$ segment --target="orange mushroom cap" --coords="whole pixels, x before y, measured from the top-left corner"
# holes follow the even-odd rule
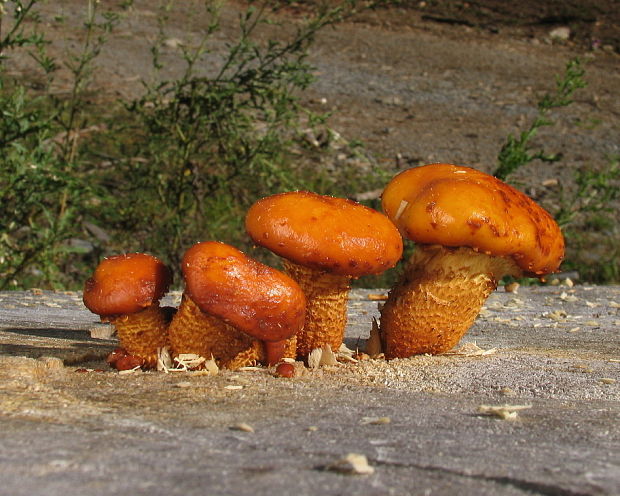
[[[141,252],[114,256],[104,259],[97,267],[92,277],[85,282],[83,297],[83,301],[86,307],[92,312],[103,317],[108,316],[133,314],[157,302],[167,291],[172,281],[172,274],[168,267],[156,257]]]
[[[548,213],[527,196],[494,177],[471,168],[447,164],[432,164],[410,169],[395,176],[386,187],[382,196],[382,206],[387,215],[409,239],[422,244],[437,244],[449,247],[468,247],[496,256],[509,256],[527,274],[542,275],[557,271],[564,255],[564,239],[558,225]]]
[[[378,274],[394,266],[402,255],[402,238],[393,223],[383,214],[351,200],[320,195],[311,192],[299,191],[278,194],[258,200],[248,211],[245,223],[247,232],[256,243],[297,264],[336,274],[357,277],[368,274]]]
[[[283,273],[254,260],[232,246],[219,242],[210,241],[196,244],[185,253],[182,263],[182,268],[186,283],[186,292],[202,311],[215,316],[257,339],[265,341],[279,341],[291,337],[303,326],[305,315],[305,297],[301,289],[295,281]]]

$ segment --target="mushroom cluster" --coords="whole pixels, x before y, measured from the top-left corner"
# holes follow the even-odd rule
[[[347,303],[351,280],[367,274],[378,274],[395,266],[402,257],[404,237],[415,242],[415,251],[381,310],[379,335],[385,358],[401,358],[423,353],[440,354],[453,348],[473,323],[483,303],[504,275],[541,277],[558,269],[564,255],[564,242],[560,229],[549,214],[524,194],[497,179],[474,169],[448,164],[432,164],[402,171],[388,183],[381,198],[384,214],[352,201],[305,191],[286,192],[262,198],[252,205],[245,218],[246,232],[256,245],[266,248],[282,258],[283,271],[262,264],[230,245],[212,240],[191,245],[182,259],[184,289],[179,309],[160,307],[159,302],[171,285],[171,271],[155,256],[137,253],[105,258],[84,285],[84,304],[91,310],[116,327],[121,347],[107,360],[118,369],[136,366],[155,368],[161,349],[169,349],[173,357],[192,355],[215,360],[219,366],[234,369],[257,363],[276,365],[286,358],[306,360],[315,349],[338,351],[342,344],[347,320]]]
[[[272,366],[285,357],[295,357],[294,337],[303,325],[305,314],[305,296],[295,281],[282,272],[255,261],[233,247],[219,242],[202,242],[194,245],[184,254],[182,267],[185,280],[185,289],[179,309],[159,308],[159,301],[166,292],[171,282],[171,271],[156,257],[139,253],[111,257],[103,260],[85,284],[83,298],[85,306],[104,321],[112,323],[117,332],[121,347],[110,355],[108,362],[119,370],[137,367],[151,369],[157,366],[158,356],[163,349],[169,349],[175,357],[191,354],[207,359],[214,359],[219,366],[234,369],[259,362]]]

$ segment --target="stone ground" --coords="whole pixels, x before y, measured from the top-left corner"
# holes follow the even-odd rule
[[[0,293],[0,481],[0,493],[13,496],[38,494],[141,495],[271,495],[409,494],[472,495],[618,495],[620,486],[620,287],[551,286],[520,288],[518,293],[494,292],[465,340],[461,353],[389,361],[369,360],[310,370],[299,368],[297,378],[275,378],[269,369],[222,371],[215,377],[175,371],[121,374],[106,368],[104,357],[117,344],[107,328],[82,306],[79,294],[33,291]],[[378,304],[374,296],[382,290],[356,290],[352,293],[346,342],[351,349],[363,348]],[[374,474],[346,474],[333,468],[350,453],[365,455]],[[507,406],[518,414],[513,420],[479,412],[481,406]],[[176,304],[180,295],[172,294],[167,303]]]

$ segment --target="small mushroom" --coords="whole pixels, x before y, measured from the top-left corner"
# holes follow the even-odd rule
[[[401,280],[391,291],[381,313],[381,337],[387,359],[425,353],[437,354],[450,350],[468,330],[478,314],[483,303],[504,275],[541,277],[558,269],[564,254],[564,240],[558,225],[548,213],[527,196],[492,176],[471,168],[447,164],[433,164],[406,170],[394,177],[384,190],[382,197],[383,209],[405,237],[416,242],[416,248]]]
[[[185,254],[181,263],[186,285],[180,307],[169,328],[170,341],[173,355],[191,353],[208,358],[213,357],[222,367],[234,369],[257,362],[264,362],[270,365],[278,363],[282,357],[295,357],[294,336],[303,324],[305,312],[305,298],[300,287],[287,275],[252,259],[234,247],[220,242],[211,241],[194,244]]]
[[[347,302],[351,279],[368,274],[378,274],[394,266],[402,255],[402,238],[395,227],[386,216],[370,208],[349,200],[300,191],[279,194],[264,198],[256,202],[248,211],[245,223],[247,232],[256,244],[263,246],[282,257],[285,271],[297,281],[305,293],[307,301],[306,318],[303,329],[297,334],[297,355],[305,358],[315,349],[329,345],[334,352],[342,345],[347,318]]]
[[[116,329],[121,346],[128,355],[136,358],[135,363],[141,364],[143,368],[156,368],[158,349],[167,345],[167,328],[170,321],[170,312],[159,306],[159,300],[167,291],[172,280],[171,270],[156,257],[141,252],[114,256],[104,259],[97,267],[92,277],[85,282],[83,294],[83,302],[90,311],[100,316],[102,321],[112,323]],[[110,364],[116,363],[111,359]]]

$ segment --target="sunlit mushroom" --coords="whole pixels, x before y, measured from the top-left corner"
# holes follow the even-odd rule
[[[265,247],[283,258],[284,269],[299,283],[307,297],[306,320],[303,329],[297,334],[297,355],[305,358],[315,349],[330,346],[333,351],[337,351],[342,343],[347,319],[347,303],[351,279],[370,274],[378,274],[395,265],[402,255],[402,238],[393,224],[386,216],[370,208],[349,200],[300,191],[278,194],[258,200],[249,210],[246,217],[246,230],[255,243]]]
[[[117,351],[111,356],[110,363],[114,365],[119,357],[126,363],[140,365],[144,368],[152,368],[156,366],[158,349],[167,346],[167,329],[171,313],[159,306],[159,301],[166,292],[172,280],[171,272],[166,265],[154,256],[140,253],[113,256],[105,259],[97,267],[92,277],[85,282],[83,296],[84,305],[92,312],[100,316],[101,320],[112,323],[116,329],[120,344],[124,351]]]
[[[214,358],[220,366],[233,369],[259,362],[271,365],[277,363],[282,357],[295,357],[295,343],[293,337],[303,324],[305,312],[305,298],[300,287],[286,274],[254,260],[232,246],[218,242],[211,241],[195,244],[185,254],[181,263],[186,285],[181,304],[169,328],[170,340],[173,356],[181,354],[196,354],[207,359]]]
[[[499,180],[475,169],[447,164],[432,164],[407,170],[395,176],[385,189],[382,196],[383,209],[400,230],[403,236],[415,242],[416,248],[400,282],[392,290],[382,310],[380,331],[386,358],[403,357],[424,353],[442,353],[452,348],[470,328],[484,302],[504,275],[541,277],[558,269],[564,254],[564,240],[558,225],[548,213],[527,196]]]

